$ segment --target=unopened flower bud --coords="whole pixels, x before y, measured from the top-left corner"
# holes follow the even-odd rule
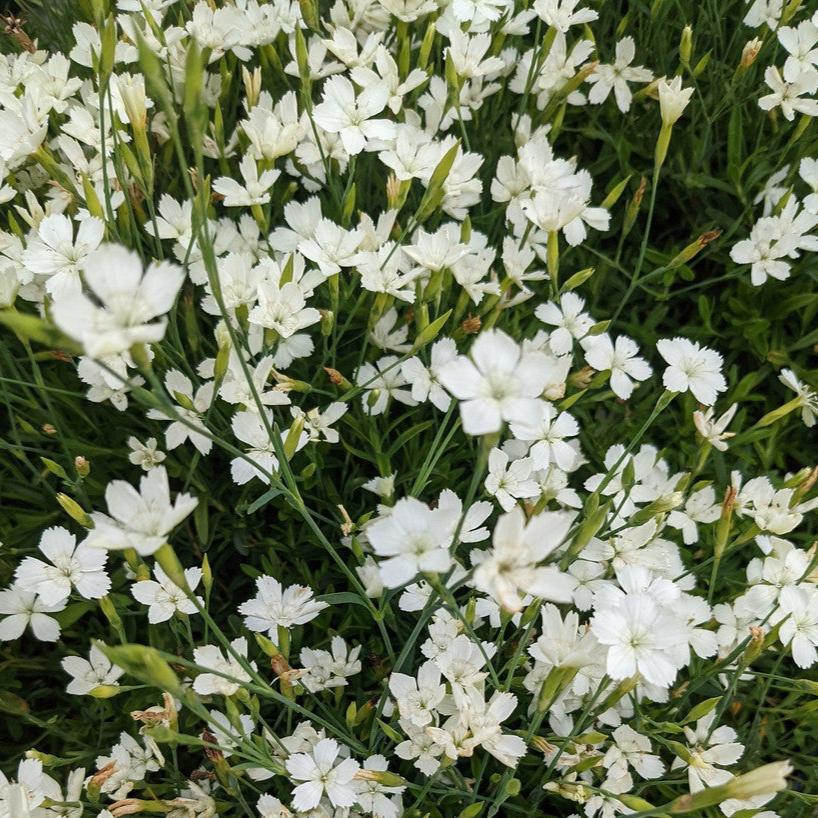
[[[91,529],[95,526],[90,516],[75,500],[64,493],[58,493],[56,496],[57,501],[63,509],[72,519],[85,528]]]
[[[686,25],[683,30],[680,41],[679,50],[681,64],[688,68],[691,59],[693,46],[692,35],[692,26]]]
[[[340,387],[344,391],[351,389],[352,385],[345,376],[342,375],[338,370],[328,367],[323,367],[333,385]]]
[[[702,250],[721,235],[721,231],[715,230],[703,233],[693,242],[688,245],[673,258],[667,266],[669,270],[677,267],[690,261]]]
[[[386,787],[404,787],[408,784],[406,780],[397,774],[386,771],[363,769],[359,769],[355,774],[354,778],[358,780],[376,782]]]
[[[763,42],[760,38],[754,38],[745,44],[742,53],[738,70],[745,71],[753,65],[761,49]]]

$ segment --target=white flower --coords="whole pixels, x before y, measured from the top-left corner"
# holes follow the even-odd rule
[[[387,516],[377,518],[367,527],[367,536],[376,555],[388,558],[379,564],[383,582],[386,587],[393,588],[406,584],[419,573],[444,573],[451,565],[450,549],[461,510],[441,504],[434,510],[415,498],[407,497],[398,501]]]
[[[693,94],[694,88],[682,88],[682,76],[675,76],[669,83],[666,78],[659,78],[657,85],[657,89],[659,97],[661,117],[664,126],[671,126],[681,117]]]
[[[689,762],[677,756],[671,765],[671,769],[688,768],[688,779],[691,792],[697,792],[709,787],[714,787],[725,783],[733,777],[731,772],[720,768],[733,765],[741,758],[744,749],[742,744],[736,742],[737,734],[731,727],[724,725],[714,729],[715,711],[696,721],[695,729],[685,726],[684,731],[689,748],[690,756]]]
[[[443,701],[446,691],[445,684],[441,684],[441,673],[439,667],[433,661],[427,661],[420,666],[417,672],[417,678],[402,673],[392,672],[389,681],[389,689],[397,703],[401,718],[409,721],[419,728],[432,723],[436,710]]]
[[[269,575],[262,575],[256,579],[257,595],[239,606],[239,613],[245,617],[245,624],[248,629],[257,632],[267,631],[272,639],[278,640],[278,627],[289,629],[297,625],[303,625],[315,618],[323,610],[328,607],[327,603],[315,600],[311,588],[293,584],[285,589],[279,581]]]
[[[291,412],[294,418],[303,417],[305,424],[304,428],[311,441],[323,440],[329,443],[338,443],[340,439],[339,432],[331,426],[338,422],[346,413],[349,407],[347,403],[337,402],[331,402],[323,411],[317,408],[305,412],[299,407],[292,407]]]
[[[488,467],[488,474],[484,483],[487,493],[496,499],[504,511],[508,512],[516,505],[517,499],[535,497],[539,495],[539,486],[535,480],[530,479],[533,466],[531,459],[527,457],[516,460],[509,464],[509,456],[500,449],[493,448],[489,454]]]
[[[585,303],[583,299],[574,293],[570,292],[561,295],[559,303],[549,302],[539,305],[535,310],[535,316],[544,323],[556,327],[551,333],[548,340],[549,347],[555,355],[563,355],[571,352],[574,340],[581,340],[587,335],[594,323],[593,319],[588,313],[584,312]]]
[[[178,494],[175,503],[171,503],[167,471],[160,465],[141,478],[139,491],[125,481],[115,480],[108,484],[105,495],[109,516],[100,512],[93,512],[94,527],[89,533],[84,544],[109,550],[135,549],[140,556],[149,556],[167,542],[170,532],[193,511],[197,504],[197,499],[187,494]]]
[[[365,812],[371,813],[375,818],[396,818],[403,813],[403,807],[399,796],[405,790],[405,786],[387,786],[379,782],[377,778],[366,776],[366,771],[371,771],[375,774],[388,771],[388,763],[385,757],[381,755],[374,755],[367,758],[359,775],[366,777],[356,781],[357,792],[356,797],[357,802]]]
[[[49,614],[61,612],[67,603],[65,599],[55,604],[48,604],[33,593],[22,590],[19,586],[14,585],[0,592],[0,614],[5,616],[0,623],[0,641],[9,641],[19,638],[29,625],[35,637],[41,641],[56,642],[59,638],[61,629],[58,621]]]
[[[775,216],[768,216],[758,220],[752,229],[749,238],[739,241],[731,248],[730,255],[731,259],[738,264],[751,264],[751,281],[754,286],[761,286],[769,277],[779,280],[785,280],[790,277],[791,264],[783,259],[789,259],[795,248],[789,235],[783,230],[780,218]]]
[[[651,742],[647,737],[637,732],[628,725],[623,724],[613,731],[612,737],[614,742],[609,748],[603,758],[602,764],[608,771],[608,780],[613,783],[624,778],[628,782],[626,787],[617,786],[614,792],[626,792],[633,786],[629,771],[630,766],[643,778],[648,779],[659,778],[666,769],[659,756],[651,753]]]
[[[566,412],[559,413],[552,403],[541,402],[540,415],[536,422],[511,422],[510,429],[516,439],[531,444],[528,455],[535,470],[544,470],[552,463],[564,471],[573,471],[582,460],[577,448],[566,442],[566,438],[576,437],[579,433],[579,425],[572,415]]]
[[[56,324],[69,336],[82,343],[87,354],[95,358],[127,351],[135,344],[156,343],[164,338],[166,323],[165,318],[155,321],[170,310],[184,279],[184,273],[179,267],[168,262],[153,262],[144,273],[138,254],[118,245],[104,244],[86,258],[84,264],[84,280],[98,301],[99,305],[79,291],[63,292],[54,300],[53,313]]]
[[[217,671],[217,673],[201,672],[196,676],[193,682],[193,689],[201,695],[209,695],[218,694],[226,696],[230,696],[237,692],[242,682],[249,682],[251,677],[236,657],[230,652],[224,653],[215,645],[204,645],[194,649],[193,654],[194,662],[202,668]],[[247,655],[247,640],[242,637],[230,641],[230,647],[236,655],[246,659]],[[251,667],[255,667],[253,663],[249,663]]]
[[[547,24],[564,33],[572,26],[592,22],[598,18],[598,12],[589,8],[576,8],[582,0],[536,0],[533,7],[541,19]]]
[[[159,409],[149,409],[148,418],[170,422],[164,434],[167,449],[172,450],[189,440],[202,455],[207,455],[212,449],[213,441],[208,435],[202,417],[212,405],[215,386],[213,381],[204,382],[194,391],[192,380],[177,369],[167,370],[164,381],[166,390],[177,402],[174,415]]]
[[[72,678],[67,687],[67,693],[74,695],[86,695],[97,686],[116,686],[119,678],[123,675],[124,670],[112,664],[110,660],[93,644],[90,649],[88,661],[79,656],[67,656],[61,661],[61,666]]]
[[[639,354],[639,348],[633,340],[626,336],[619,336],[614,343],[608,333],[596,336],[586,336],[582,341],[586,362],[597,371],[610,371],[610,388],[621,400],[626,400],[632,395],[634,388],[634,381],[643,381],[650,377],[652,371],[650,365]]]
[[[61,214],[52,214],[42,219],[35,234],[30,239],[21,259],[27,269],[36,274],[46,277],[45,290],[57,298],[67,293],[79,291],[81,287],[80,274],[89,255],[99,247],[105,231],[105,224],[101,219],[90,217],[80,221],[76,239],[74,237],[74,225],[71,219]]]
[[[151,625],[169,620],[174,614],[178,612],[190,615],[197,613],[197,607],[184,591],[172,582],[162,569],[157,563],[154,567],[154,573],[156,580],[149,579],[136,582],[131,586],[131,593],[136,600],[149,607],[148,612],[148,620]],[[189,590],[195,590],[202,576],[202,570],[196,566],[184,570],[184,574]],[[202,602],[200,596],[196,598],[201,606]]]
[[[475,78],[498,71],[504,67],[503,61],[496,57],[485,57],[491,45],[491,37],[487,34],[476,34],[471,36],[461,31],[459,27],[454,27],[448,32],[449,38],[449,45],[446,51],[458,76],[465,78]]]
[[[769,66],[765,72],[764,78],[772,93],[761,97],[758,102],[759,106],[763,110],[771,110],[779,106],[783,115],[788,121],[793,121],[797,112],[812,117],[818,116],[818,100],[809,97],[818,90],[818,71],[813,74],[803,72],[794,82],[785,82],[776,66]]]
[[[406,343],[409,332],[409,326],[405,323],[398,325],[398,312],[393,306],[379,318],[370,332],[370,340],[380,349],[400,353],[408,352],[411,348],[411,344]]]
[[[256,161],[250,154],[246,154],[238,166],[244,181],[244,186],[231,177],[220,177],[213,182],[213,190],[224,197],[223,204],[228,207],[261,205],[268,203],[271,199],[270,190],[281,173],[277,170],[266,170],[259,175]]]
[[[333,807],[339,808],[350,807],[356,802],[356,792],[353,780],[359,769],[359,763],[350,757],[337,763],[341,748],[335,740],[326,738],[318,742],[310,753],[296,753],[288,757],[286,763],[287,770],[293,780],[302,782],[293,791],[292,806],[299,811],[313,810],[320,803],[322,796],[326,795]]]
[[[591,629],[599,642],[608,647],[607,658],[607,673],[614,680],[626,679],[638,673],[649,683],[662,687],[669,687],[676,677],[678,669],[673,653],[680,641],[684,641],[684,632],[678,622],[664,612],[648,594],[644,593],[624,594],[616,604],[597,609],[591,621]]]
[[[450,338],[443,338],[432,345],[430,356],[430,364],[427,368],[418,357],[410,358],[401,365],[401,371],[406,381],[411,387],[412,398],[419,403],[429,400],[440,411],[447,411],[451,402],[451,398],[441,385],[439,381],[439,373],[442,367],[457,358],[457,349],[454,340]]]
[[[671,340],[663,338],[657,342],[657,349],[668,364],[663,376],[663,384],[671,392],[685,392],[689,390],[699,402],[707,406],[714,405],[718,393],[727,390],[727,384],[721,372],[722,358],[720,354],[685,338],[678,337]]]
[[[588,96],[589,103],[600,104],[606,100],[613,89],[617,105],[624,114],[630,109],[632,94],[627,82],[650,82],[652,78],[652,72],[642,67],[632,67],[631,64],[635,56],[635,45],[632,37],[626,37],[616,43],[616,58],[613,64],[599,64],[588,78],[588,82],[594,84]]]
[[[165,453],[157,449],[157,442],[156,438],[150,437],[143,444],[139,439],[134,436],[130,436],[127,441],[128,446],[131,450],[129,457],[130,462],[135,465],[139,465],[143,470],[148,471],[162,463],[166,457]]]
[[[693,413],[694,424],[700,436],[718,450],[724,452],[728,447],[725,441],[735,436],[735,433],[726,431],[738,408],[738,404],[734,403],[719,418],[715,420],[715,409],[711,406],[703,413],[698,410]]]
[[[322,91],[322,102],[314,107],[313,117],[317,125],[330,133],[338,133],[345,149],[350,154],[355,155],[364,150],[379,150],[382,141],[394,138],[396,132],[394,123],[386,119],[375,118],[386,106],[390,95],[388,85],[384,82],[372,84],[357,95],[353,85],[346,76],[334,76],[325,81]]]
[[[610,214],[605,208],[590,206],[592,179],[587,170],[580,170],[564,180],[563,184],[540,185],[535,181],[533,188],[533,195],[520,199],[519,206],[523,214],[539,229],[552,233],[562,230],[569,245],[573,247],[581,244],[587,237],[586,225],[601,231],[607,231],[610,221]]]
[[[409,390],[405,388],[409,385],[403,374],[397,356],[386,356],[381,358],[373,364],[365,363],[357,371],[355,375],[355,383],[364,390],[361,400],[365,412],[372,416],[383,414],[386,410],[389,400],[393,399],[407,406],[417,405]]]
[[[34,557],[26,557],[18,567],[15,576],[18,587],[24,591],[37,593],[45,604],[59,604],[67,600],[73,586],[82,597],[95,600],[106,595],[112,583],[105,571],[107,553],[91,547],[87,540],[78,546],[74,535],[62,527],[51,527],[43,532],[38,547],[50,562],[44,562]]]
[[[394,486],[397,473],[393,472],[392,474],[383,477],[379,476],[371,479],[363,484],[362,488],[372,492],[385,499],[391,497],[394,492]]]
[[[809,428],[814,426],[818,417],[818,394],[812,389],[797,378],[792,370],[788,369],[782,369],[779,375],[780,382],[796,393],[798,399],[801,403],[801,417],[804,424]]]
[[[790,586],[782,589],[779,600],[780,612],[776,615],[775,620],[783,619],[779,633],[780,642],[784,645],[789,644],[795,664],[802,669],[810,668],[818,658],[818,598],[818,593],[814,587],[805,586],[801,587]]]
[[[322,690],[346,686],[348,677],[361,672],[361,664],[359,657],[362,647],[359,645],[350,650],[344,639],[339,636],[334,636],[331,641],[331,652],[324,650],[317,650],[306,647],[302,649],[299,656],[302,666],[298,679],[307,690],[314,693]]]
[[[250,322],[275,331],[283,338],[288,338],[298,331],[318,322],[321,317],[317,309],[306,306],[305,294],[296,282],[290,281],[281,286],[271,281],[266,281],[258,286],[258,304],[251,311],[248,317]]]
[[[442,385],[459,401],[464,433],[472,435],[481,435],[499,431],[503,422],[520,421],[536,422],[539,411],[539,397],[545,388],[549,373],[548,358],[541,352],[524,350],[508,335],[500,330],[493,329],[481,333],[472,346],[469,357],[459,356],[441,367],[438,376]]]
[[[565,540],[575,515],[568,512],[544,512],[526,521],[523,510],[517,505],[510,513],[502,515],[498,520],[494,530],[491,549],[480,557],[474,576],[475,586],[495,599],[506,610],[514,612],[522,610],[524,594],[556,602],[569,602],[576,582],[570,575],[563,573],[555,566],[539,565]],[[480,552],[472,552],[472,559]]]

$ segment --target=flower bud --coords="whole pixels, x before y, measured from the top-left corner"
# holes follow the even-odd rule
[[[172,692],[182,689],[179,680],[175,673],[167,662],[155,648],[136,644],[125,644],[118,646],[109,646],[103,643],[96,643],[98,647],[110,661],[144,683],[154,686],[164,691]]]
[[[700,235],[695,241],[688,245],[673,258],[667,266],[669,270],[679,266],[690,261],[702,250],[721,235],[721,231],[715,230],[713,231],[708,231]]]
[[[386,771],[359,769],[355,774],[354,778],[358,780],[376,782],[386,787],[405,787],[408,782],[403,778],[397,774]]]
[[[79,524],[85,528],[90,529],[94,528],[94,524],[89,514],[74,500],[66,494],[59,492],[56,496],[57,501],[66,513]]]
[[[760,38],[754,38],[746,43],[742,51],[739,67],[739,71],[745,71],[751,67],[755,61],[761,49],[763,42]]]
[[[692,26],[686,25],[683,30],[680,41],[679,50],[681,64],[688,68],[691,59],[693,46],[692,35]]]
[[[333,385],[340,387],[343,391],[347,391],[352,388],[352,385],[345,376],[342,375],[338,370],[328,367],[323,367]]]

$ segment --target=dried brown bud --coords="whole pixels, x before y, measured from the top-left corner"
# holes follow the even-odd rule
[[[481,317],[474,315],[469,315],[461,324],[462,331],[466,334],[476,334],[480,331],[482,324]]]
[[[224,761],[223,753],[215,747],[204,747],[204,755],[214,764],[219,763]],[[212,733],[207,730],[203,730],[199,737],[204,741],[212,745],[218,745],[218,738]]]
[[[292,669],[287,660],[283,655],[279,653],[271,658],[270,662],[273,673],[280,678],[292,672]]]
[[[12,14],[0,16],[0,18],[5,24],[5,33],[10,37],[16,41],[21,48],[29,53],[33,53],[37,50],[34,43],[23,28],[25,21],[23,18],[16,17]]]

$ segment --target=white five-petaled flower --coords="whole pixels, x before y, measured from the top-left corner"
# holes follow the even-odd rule
[[[788,369],[782,369],[779,375],[780,382],[790,389],[795,392],[800,403],[802,421],[809,428],[814,426],[818,417],[818,394],[808,386],[800,381],[792,370]]]
[[[632,97],[632,93],[628,85],[629,82],[650,82],[653,76],[651,71],[640,66],[636,67],[630,66],[635,56],[635,46],[633,38],[626,37],[616,43],[616,58],[613,64],[599,64],[588,78],[588,82],[593,84],[587,99],[593,104],[600,104],[605,101],[613,89],[618,108],[625,114],[630,108]]]
[[[112,550],[135,549],[140,556],[149,556],[165,544],[171,531],[194,510],[197,504],[197,499],[185,493],[177,495],[175,502],[171,503],[167,471],[160,465],[141,478],[139,492],[127,481],[115,480],[108,484],[105,494],[108,513],[95,512],[91,515],[95,525],[85,541],[87,545]]]
[[[78,656],[67,656],[61,661],[61,666],[72,678],[67,687],[66,692],[73,695],[86,695],[97,686],[115,686],[125,670],[114,665],[96,645],[91,646],[88,660]]]
[[[81,289],[80,274],[89,255],[99,247],[105,231],[105,224],[101,219],[89,217],[79,222],[76,239],[74,235],[74,224],[68,216],[61,214],[51,214],[42,219],[36,231],[31,237],[22,257],[23,264],[31,272],[46,278],[45,289],[56,298]]]
[[[725,441],[735,436],[735,433],[726,431],[738,408],[738,404],[734,402],[719,418],[715,420],[715,410],[713,406],[708,407],[704,413],[698,410],[693,412],[693,419],[696,429],[703,439],[710,443],[713,447],[722,452],[727,450],[728,446]]]
[[[568,512],[544,512],[526,521],[524,511],[517,505],[510,513],[502,515],[495,526],[491,549],[487,552],[472,551],[472,559],[479,561],[474,576],[475,587],[492,596],[504,609],[512,612],[521,611],[525,594],[556,602],[569,602],[576,582],[571,576],[562,572],[556,566],[540,565],[565,540],[575,515]]]
[[[86,541],[77,546],[75,536],[63,527],[50,527],[43,532],[38,547],[48,562],[29,556],[18,566],[15,576],[17,584],[22,590],[35,593],[47,604],[59,604],[69,597],[72,587],[82,596],[89,599],[95,599],[105,596],[110,588],[111,582],[105,571],[107,552],[91,547]]]
[[[615,395],[624,401],[631,397],[635,386],[634,381],[643,381],[650,377],[652,371],[650,366],[639,354],[639,348],[633,340],[626,336],[618,336],[615,341],[607,333],[597,336],[587,336],[582,342],[587,363],[598,371],[610,370],[610,386]]]
[[[224,653],[219,647],[212,645],[205,645],[195,648],[193,652],[194,662],[207,671],[217,672],[200,672],[193,681],[193,690],[202,695],[211,695],[216,694],[230,696],[237,692],[242,683],[249,682],[251,677],[244,666],[247,655],[247,640],[243,637],[230,641],[230,649]],[[248,663],[251,668],[256,666],[252,663]]]
[[[317,125],[330,133],[335,133],[339,135],[345,149],[352,156],[366,149],[381,149],[381,141],[393,138],[396,132],[394,123],[387,119],[375,118],[386,106],[390,95],[388,85],[384,82],[372,84],[357,95],[352,82],[346,76],[334,76],[325,81],[322,102],[315,106],[313,116]]]
[[[286,762],[287,770],[293,780],[301,782],[293,791],[293,807],[300,812],[315,809],[325,794],[334,808],[349,808],[356,802],[356,791],[352,781],[359,769],[359,763],[350,757],[339,761],[341,748],[335,740],[326,738],[319,741],[310,753],[297,753],[290,755]]]
[[[468,357],[462,355],[443,365],[438,372],[439,381],[459,401],[464,433],[472,435],[483,435],[499,431],[504,422],[519,421],[536,422],[541,397],[549,376],[549,361],[544,353],[537,351],[524,351],[511,337],[501,330],[492,329],[481,333],[473,344]]]
[[[585,300],[571,291],[562,295],[558,304],[554,302],[547,302],[539,305],[535,310],[535,316],[544,323],[555,328],[549,335],[548,343],[551,350],[555,355],[563,355],[572,351],[574,340],[583,340],[594,325],[593,319],[585,310]]]
[[[83,344],[87,354],[96,358],[128,351],[135,344],[156,343],[164,337],[166,321],[163,317],[172,307],[184,279],[184,274],[180,267],[168,262],[153,262],[143,274],[142,262],[137,254],[120,245],[104,244],[86,258],[84,264],[84,279],[96,300],[90,298],[79,290],[62,293],[54,300],[53,313],[55,322],[67,335]]]
[[[220,177],[213,182],[213,190],[224,197],[223,204],[228,207],[261,205],[269,202],[271,198],[271,189],[281,172],[277,170],[267,170],[259,174],[255,159],[250,154],[246,154],[238,166],[244,181],[243,185],[235,179],[228,177]]]
[[[392,588],[398,587],[410,581],[419,573],[443,573],[451,566],[450,548],[460,512],[444,504],[433,510],[416,498],[408,497],[398,501],[388,514],[373,521],[367,528],[368,539],[377,555],[386,558],[379,565],[384,586]]]
[[[177,612],[193,616],[197,611],[197,607],[186,592],[170,580],[160,565],[156,564],[154,568],[155,580],[148,579],[139,581],[132,585],[131,592],[134,598],[143,604],[148,606],[148,620],[151,625],[169,620]],[[195,589],[202,577],[202,570],[196,566],[184,570],[184,574],[188,587],[191,591]],[[199,604],[203,604],[201,598],[197,597]]]
[[[794,82],[788,82],[782,77],[778,68],[770,65],[765,72],[764,78],[772,93],[759,98],[758,105],[763,110],[771,110],[779,106],[783,115],[788,121],[793,121],[797,112],[812,117],[818,116],[818,100],[811,97],[818,89],[818,72],[811,74],[802,72]]]
[[[664,612],[652,597],[645,593],[624,594],[614,605],[607,605],[597,609],[591,621],[591,630],[599,642],[608,647],[606,662],[608,675],[615,680],[626,679],[638,673],[648,682],[663,687],[669,687],[676,677],[678,670],[673,651],[684,638],[684,631],[678,623]]]
[[[540,492],[538,483],[531,478],[533,466],[531,459],[527,457],[521,458],[509,463],[509,456],[500,449],[494,447],[489,454],[488,467],[488,474],[484,483],[487,493],[495,498],[504,511],[508,512],[516,505],[517,499],[537,497]]]
[[[29,625],[35,637],[41,641],[56,642],[59,638],[61,629],[57,620],[50,615],[62,611],[66,605],[66,599],[54,604],[48,604],[42,598],[31,592],[25,591],[15,584],[0,592],[0,614],[5,616],[0,622],[0,641],[9,641],[19,638]]]
[[[673,339],[662,339],[657,342],[657,349],[668,364],[663,376],[663,383],[669,391],[676,393],[690,391],[699,402],[707,406],[715,404],[718,393],[727,390],[727,384],[721,370],[723,361],[721,355],[717,352],[685,338],[678,337]]]
[[[293,585],[283,588],[282,584],[272,576],[262,575],[256,579],[257,593],[255,597],[239,605],[239,613],[245,617],[245,625],[251,630],[257,632],[267,631],[274,640],[278,638],[277,631],[279,627],[288,629],[298,625],[303,625],[315,618],[321,611],[328,607],[327,603],[315,599],[310,588],[299,585]]]

